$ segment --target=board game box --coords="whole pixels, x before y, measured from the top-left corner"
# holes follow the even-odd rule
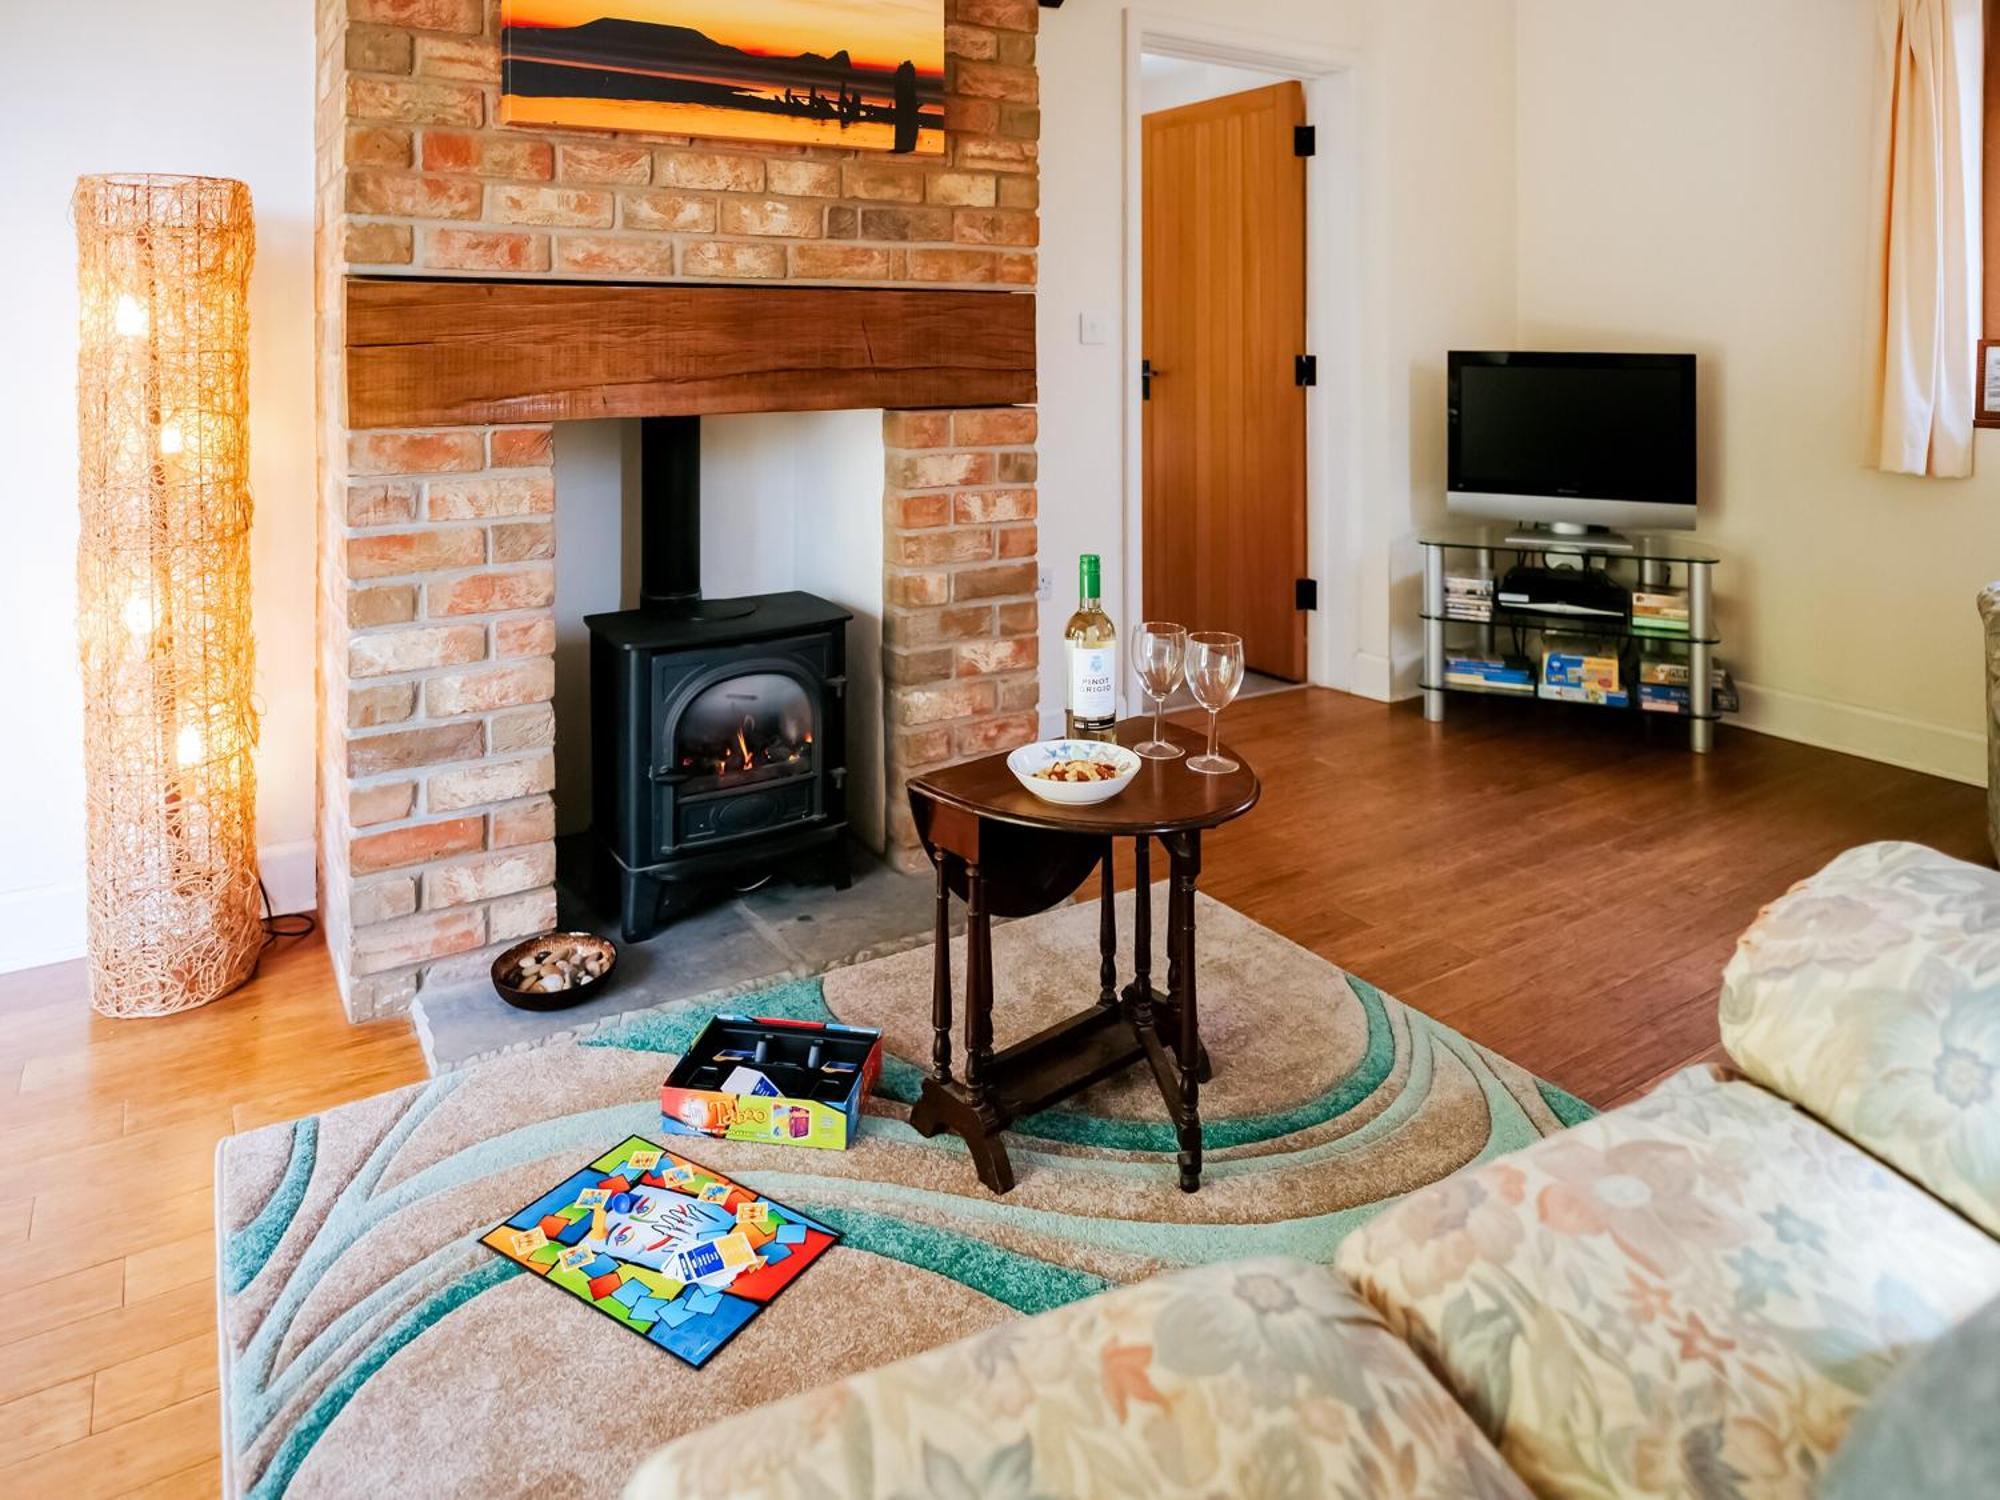
[[[882,1046],[880,1030],[829,1022],[749,1017],[725,1013],[711,1018],[669,1074],[661,1090],[662,1128],[667,1133],[839,1150],[848,1148],[858,1134],[865,1101],[881,1073]]]
[[[703,1365],[840,1237],[833,1229],[638,1136],[631,1136],[483,1235],[482,1243],[693,1366]]]

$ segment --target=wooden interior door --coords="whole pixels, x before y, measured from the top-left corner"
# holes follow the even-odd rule
[[[1143,411],[1143,585],[1146,616],[1243,636],[1248,668],[1297,682],[1306,676],[1305,616],[1297,607],[1295,582],[1306,575],[1306,391],[1297,381],[1295,360],[1305,352],[1306,161],[1295,150],[1295,128],[1305,122],[1302,85],[1287,83],[1151,114],[1143,119],[1143,352],[1153,372]]]

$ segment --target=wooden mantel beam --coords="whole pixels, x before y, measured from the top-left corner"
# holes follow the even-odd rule
[[[1035,300],[1031,293],[930,290],[351,278],[347,284],[348,424],[355,429],[542,421],[588,418],[870,408],[911,409],[1033,403],[1035,399]]]

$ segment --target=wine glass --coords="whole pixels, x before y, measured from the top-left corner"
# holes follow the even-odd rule
[[[1155,707],[1151,738],[1133,747],[1138,755],[1151,759],[1172,759],[1184,755],[1184,749],[1162,737],[1161,718],[1165,699],[1172,694],[1182,679],[1188,634],[1183,626],[1169,622],[1147,621],[1138,626],[1133,652],[1134,667],[1143,690]]]
[[[1189,758],[1189,769],[1208,774],[1225,774],[1241,769],[1238,762],[1218,753],[1217,730],[1219,712],[1231,702],[1240,688],[1244,671],[1243,641],[1238,635],[1216,632],[1205,632],[1189,635],[1186,658],[1186,681],[1193,698],[1210,716],[1207,753]]]

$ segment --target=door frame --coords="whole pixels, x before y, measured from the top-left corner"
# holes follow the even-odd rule
[[[1360,519],[1357,364],[1360,332],[1358,54],[1298,38],[1146,13],[1134,6],[1125,13],[1123,126],[1124,486],[1122,513],[1122,619],[1135,625],[1143,616],[1144,417],[1139,372],[1143,349],[1143,155],[1141,59],[1145,53],[1248,68],[1304,84],[1308,120],[1317,130],[1317,152],[1307,163],[1307,350],[1318,358],[1318,383],[1307,402],[1307,563],[1319,585],[1320,605],[1307,624],[1307,682],[1351,691],[1359,610],[1354,575],[1360,552]]]

